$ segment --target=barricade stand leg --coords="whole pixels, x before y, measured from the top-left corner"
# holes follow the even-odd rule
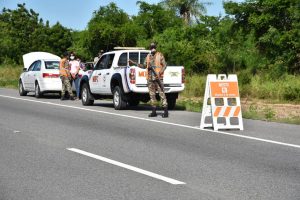
[[[214,74],[209,74],[207,77],[205,89],[204,99],[203,100],[202,113],[201,117],[200,126],[201,129],[205,128],[209,128],[213,127],[212,107],[211,106],[210,89],[209,82],[216,79],[216,75]],[[208,123],[207,121],[208,119]]]

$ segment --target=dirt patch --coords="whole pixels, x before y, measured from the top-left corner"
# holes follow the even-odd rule
[[[258,100],[254,101],[249,101],[245,99],[242,99],[241,103],[242,107],[242,110],[246,112],[255,112],[258,114],[263,114],[268,116],[268,114],[270,118],[284,119],[295,118],[299,118],[300,116],[300,105],[288,104],[284,104],[268,103],[261,101]]]

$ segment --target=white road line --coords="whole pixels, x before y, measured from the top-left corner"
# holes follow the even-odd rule
[[[78,149],[74,148],[67,148],[67,150],[83,155],[99,160],[110,164],[124,168],[138,173],[143,174],[150,177],[164,181],[174,185],[186,184],[186,183],[170,178],[154,173],[129,165],[113,160],[107,158],[94,154]]]
[[[48,102],[26,99],[15,97],[0,95],[0,97],[13,99],[25,101],[38,103],[63,107],[81,110],[98,113],[100,113],[117,116],[123,117],[140,120],[147,121],[164,124],[176,126],[186,128],[198,130],[215,133],[225,135],[236,137],[253,140],[263,142],[274,144],[291,147],[300,149],[300,145],[293,144],[287,143],[271,140],[260,138],[249,136],[236,134],[227,132],[210,130],[208,129],[200,129],[200,127],[196,127],[187,125],[179,124],[168,122],[151,119],[144,118],[127,115],[97,110],[93,110],[91,109],[73,106],[66,105]]]

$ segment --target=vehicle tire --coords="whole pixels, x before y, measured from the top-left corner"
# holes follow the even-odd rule
[[[124,99],[124,94],[122,90],[119,86],[116,86],[113,91],[113,102],[115,110],[121,110],[126,108],[126,101]]]
[[[130,99],[132,100],[129,100],[128,104],[129,102],[129,106],[138,106],[139,104],[139,100],[134,99]]]
[[[94,104],[94,99],[93,101],[92,96],[90,90],[90,89],[87,83],[84,83],[82,87],[81,93],[81,97],[82,103],[84,106],[90,106]]]
[[[20,96],[26,96],[27,94],[27,93],[24,89],[22,81],[20,79],[19,84],[19,92]]]
[[[37,83],[36,82],[35,89],[35,97],[38,98],[42,97],[42,93],[41,93],[39,84]]]
[[[171,96],[167,98],[168,108],[169,110],[173,110],[175,108],[176,102],[176,97],[173,97]]]

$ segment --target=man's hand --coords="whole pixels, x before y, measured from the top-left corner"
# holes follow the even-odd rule
[[[129,59],[128,61],[129,65],[133,65],[131,64],[137,65],[137,63]]]
[[[162,78],[163,76],[163,72],[161,70],[158,75],[159,77],[157,78]]]

